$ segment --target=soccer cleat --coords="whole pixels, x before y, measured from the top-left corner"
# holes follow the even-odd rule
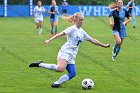
[[[54,84],[54,83],[50,86],[53,88],[59,88],[60,86],[60,84]]]
[[[31,67],[39,67],[39,64],[42,63],[43,63],[43,61],[39,61],[37,62],[32,63],[28,66]]]
[[[112,56],[112,60],[115,61],[116,61],[116,57],[114,56]]]
[[[133,26],[133,28],[136,28],[136,26]]]

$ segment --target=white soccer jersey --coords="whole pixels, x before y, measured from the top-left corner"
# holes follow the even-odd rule
[[[70,56],[70,57],[68,58],[73,59],[75,58],[78,51],[78,48],[80,44],[83,40],[87,40],[87,41],[92,39],[93,38],[89,36],[82,28],[79,29],[75,26],[77,25],[74,25],[69,27],[63,31],[67,36],[67,41],[61,48],[58,55],[58,60],[60,56],[61,58],[61,54],[62,56],[64,55],[60,53],[62,53],[66,54]],[[65,60],[70,61],[68,59]],[[72,63],[70,64],[74,64],[76,63]]]
[[[45,8],[43,6],[39,7],[37,5],[34,9],[34,13],[35,17],[39,19],[39,18],[43,18],[43,12],[45,12]]]

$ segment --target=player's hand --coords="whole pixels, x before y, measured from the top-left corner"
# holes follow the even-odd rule
[[[125,22],[121,23],[125,26],[127,25]]]
[[[114,23],[112,22],[110,22],[110,27],[113,28],[114,27]]]
[[[46,45],[50,44],[51,40],[46,40],[45,42],[45,46]]]
[[[34,17],[37,17],[37,15],[34,15]]]
[[[46,9],[41,12],[45,12],[44,13],[48,10]]]
[[[110,47],[110,44],[104,44],[102,47],[106,48]]]
[[[55,14],[55,12],[52,12],[52,14]]]

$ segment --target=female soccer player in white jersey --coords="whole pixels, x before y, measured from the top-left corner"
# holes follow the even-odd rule
[[[78,48],[80,44],[83,40],[89,41],[89,42],[98,46],[104,47],[105,48],[110,47],[110,44],[104,44],[95,39],[94,39],[87,34],[81,27],[84,21],[84,16],[80,13],[78,12],[71,16],[66,18],[66,20],[70,22],[75,23],[75,25],[69,27],[63,31],[49,39],[45,41],[46,46],[47,45],[50,44],[51,41],[62,36],[66,35],[67,37],[67,41],[61,48],[58,54],[57,60],[58,60],[57,66],[56,64],[51,64],[43,63],[43,61],[41,61],[33,63],[30,64],[29,67],[37,67],[46,68],[50,70],[53,70],[58,72],[62,72],[66,69],[68,72],[69,73],[62,76],[56,81],[52,84],[53,89],[54,88],[56,88],[60,87],[61,84],[69,80],[70,80],[75,77],[76,73],[76,71],[75,60],[74,60],[77,54],[78,50]]]
[[[43,12],[45,12],[45,8],[42,6],[42,2],[40,0],[39,2],[38,0],[37,5],[34,9],[34,13],[36,25],[36,28],[39,28],[39,34],[40,36],[42,32],[42,28],[43,16]]]

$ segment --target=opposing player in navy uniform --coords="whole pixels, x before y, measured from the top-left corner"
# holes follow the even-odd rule
[[[121,48],[121,46],[125,37],[126,37],[126,26],[131,20],[131,18],[127,10],[126,10],[122,8],[123,4],[123,0],[116,0],[116,7],[113,7],[113,9],[111,8],[112,10],[108,16],[108,20],[110,25],[112,29],[112,32],[114,36],[115,42],[115,44],[112,51],[112,60],[115,61],[116,61],[116,58]],[[114,21],[111,20],[111,16],[113,16]],[[127,19],[125,22],[125,17],[127,17]]]
[[[53,36],[57,34],[58,28],[58,14],[59,16],[58,6],[56,5],[56,1],[54,0],[52,0],[52,4],[49,9],[48,13],[50,14],[50,18],[51,28],[51,36]]]
[[[130,0],[130,3],[129,1],[126,7],[128,8],[128,11],[132,19],[132,24],[133,28],[136,28],[136,24],[135,13],[135,4],[134,0]]]

